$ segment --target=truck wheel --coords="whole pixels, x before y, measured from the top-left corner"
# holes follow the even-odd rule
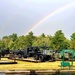
[[[39,56],[38,55],[34,55],[33,59],[34,57],[34,60],[39,60]]]
[[[31,55],[30,53],[27,54],[29,58]]]
[[[40,54],[39,59],[41,62],[45,61],[44,58],[44,57],[45,56],[41,55]]]
[[[55,58],[53,56],[51,60],[54,61],[55,61]]]
[[[26,54],[25,56],[24,54],[23,58],[27,58]]]
[[[22,55],[20,54],[18,54],[18,58],[22,58]]]

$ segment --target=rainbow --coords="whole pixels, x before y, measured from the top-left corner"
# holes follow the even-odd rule
[[[26,35],[31,31],[34,29],[39,25],[45,21],[49,18],[59,13],[60,13],[68,8],[73,7],[71,6],[75,6],[75,2],[68,4],[63,6],[58,9],[55,10],[51,13],[44,17],[31,27],[24,35]],[[8,24],[11,20],[11,18],[15,18],[13,17],[20,13],[20,11],[24,9],[23,7],[22,9],[14,13],[15,14],[11,16],[7,18],[7,19],[2,26],[0,30],[0,34],[10,25]]]
[[[65,5],[62,7],[54,11],[43,18],[31,27],[24,35],[26,35],[31,31],[37,27],[39,25],[45,21],[49,18],[59,13],[60,13],[65,10],[71,7],[75,6],[75,2]]]

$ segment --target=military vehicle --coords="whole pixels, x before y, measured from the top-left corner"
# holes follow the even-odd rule
[[[50,50],[47,50],[48,47],[44,47],[46,46],[40,48],[44,49],[39,53],[36,53],[34,56],[34,60],[40,60],[41,62],[48,61],[55,61],[54,52]]]
[[[33,57],[35,59],[33,60],[38,60],[42,62],[46,61],[50,61],[61,60],[63,58],[61,53],[59,52],[57,51],[59,50],[49,50],[49,48],[45,46],[41,47],[36,46],[34,47],[26,47],[26,49],[22,50],[14,50],[13,53],[15,56],[16,54],[16,58],[22,58]],[[66,53],[64,54],[65,58],[64,56],[65,60],[67,59],[68,61],[69,57],[69,54]]]
[[[15,56],[16,54],[16,57],[20,58],[24,57],[22,58],[33,57],[36,53],[40,53],[39,47],[27,47],[26,49],[22,50],[15,50],[12,52]]]
[[[0,50],[0,54],[2,58],[3,57],[6,55],[10,54],[10,50],[8,49],[6,50]]]
[[[24,50],[14,50],[13,53],[15,56],[16,54],[16,58],[22,58],[33,57],[35,61],[36,60],[40,60],[41,62],[46,61],[48,60],[53,61],[55,60],[54,55],[54,51],[53,50],[51,51],[46,49],[49,48],[44,46],[44,47],[33,46],[35,47],[28,47]],[[43,50],[40,50],[41,49]]]

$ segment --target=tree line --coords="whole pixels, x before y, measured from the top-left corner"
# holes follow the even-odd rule
[[[55,50],[59,50],[59,51],[63,49],[74,49],[75,51],[75,32],[73,33],[72,34],[70,38],[71,39],[67,39],[62,31],[63,30],[59,30],[55,32],[54,36],[49,35],[45,35],[43,32],[40,36],[35,36],[31,30],[31,33],[30,31],[28,35],[24,36],[25,35],[20,36],[16,36],[18,35],[14,33],[11,35],[7,36],[3,36],[0,40],[0,50],[5,50],[9,49],[12,50],[16,50],[21,49],[22,50],[29,46],[46,46],[51,47],[49,48]]]

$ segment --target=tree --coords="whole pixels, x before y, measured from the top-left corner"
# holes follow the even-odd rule
[[[27,37],[23,36],[21,36],[15,41],[15,45],[16,49],[21,49],[21,50],[25,48],[26,46],[26,39],[25,38]]]
[[[2,39],[2,45],[3,45],[2,49],[8,49],[8,45],[10,41],[8,37],[9,36],[4,36]]]
[[[24,42],[27,42],[27,46],[32,46],[33,42],[35,38],[35,35],[34,37],[32,30],[31,33],[30,31],[28,35],[26,35],[25,39],[26,41]]]
[[[9,39],[10,39],[14,42],[17,38],[17,34],[13,33],[12,35],[9,35]]]
[[[0,42],[0,50],[4,49],[5,45],[1,39]]]
[[[74,32],[71,36],[71,40],[66,39],[66,37],[65,37],[63,32],[61,31],[63,30],[60,30],[56,31],[56,32],[54,36],[48,35],[47,36],[43,33],[39,36],[34,36],[32,30],[31,33],[30,31],[28,35],[24,36],[17,36],[17,34],[13,34],[8,36],[3,36],[2,40],[1,38],[0,41],[0,49],[8,49],[9,48],[11,50],[19,49],[23,49],[27,47],[28,46],[47,46],[51,47],[51,49],[59,50],[66,49],[75,49],[75,34]]]
[[[43,33],[42,32],[41,37],[45,37],[45,34]]]
[[[53,37],[51,41],[51,46],[54,48],[52,49],[59,50],[65,49],[65,44],[66,46],[65,42],[66,38],[65,37],[63,32],[62,34],[62,30],[58,30]]]
[[[75,31],[71,36],[71,43],[70,48],[75,50]]]
[[[36,38],[33,43],[33,46],[50,46],[50,36],[46,36],[43,32],[42,35],[41,35],[37,37]]]
[[[71,36],[71,40],[75,40],[75,31]]]

